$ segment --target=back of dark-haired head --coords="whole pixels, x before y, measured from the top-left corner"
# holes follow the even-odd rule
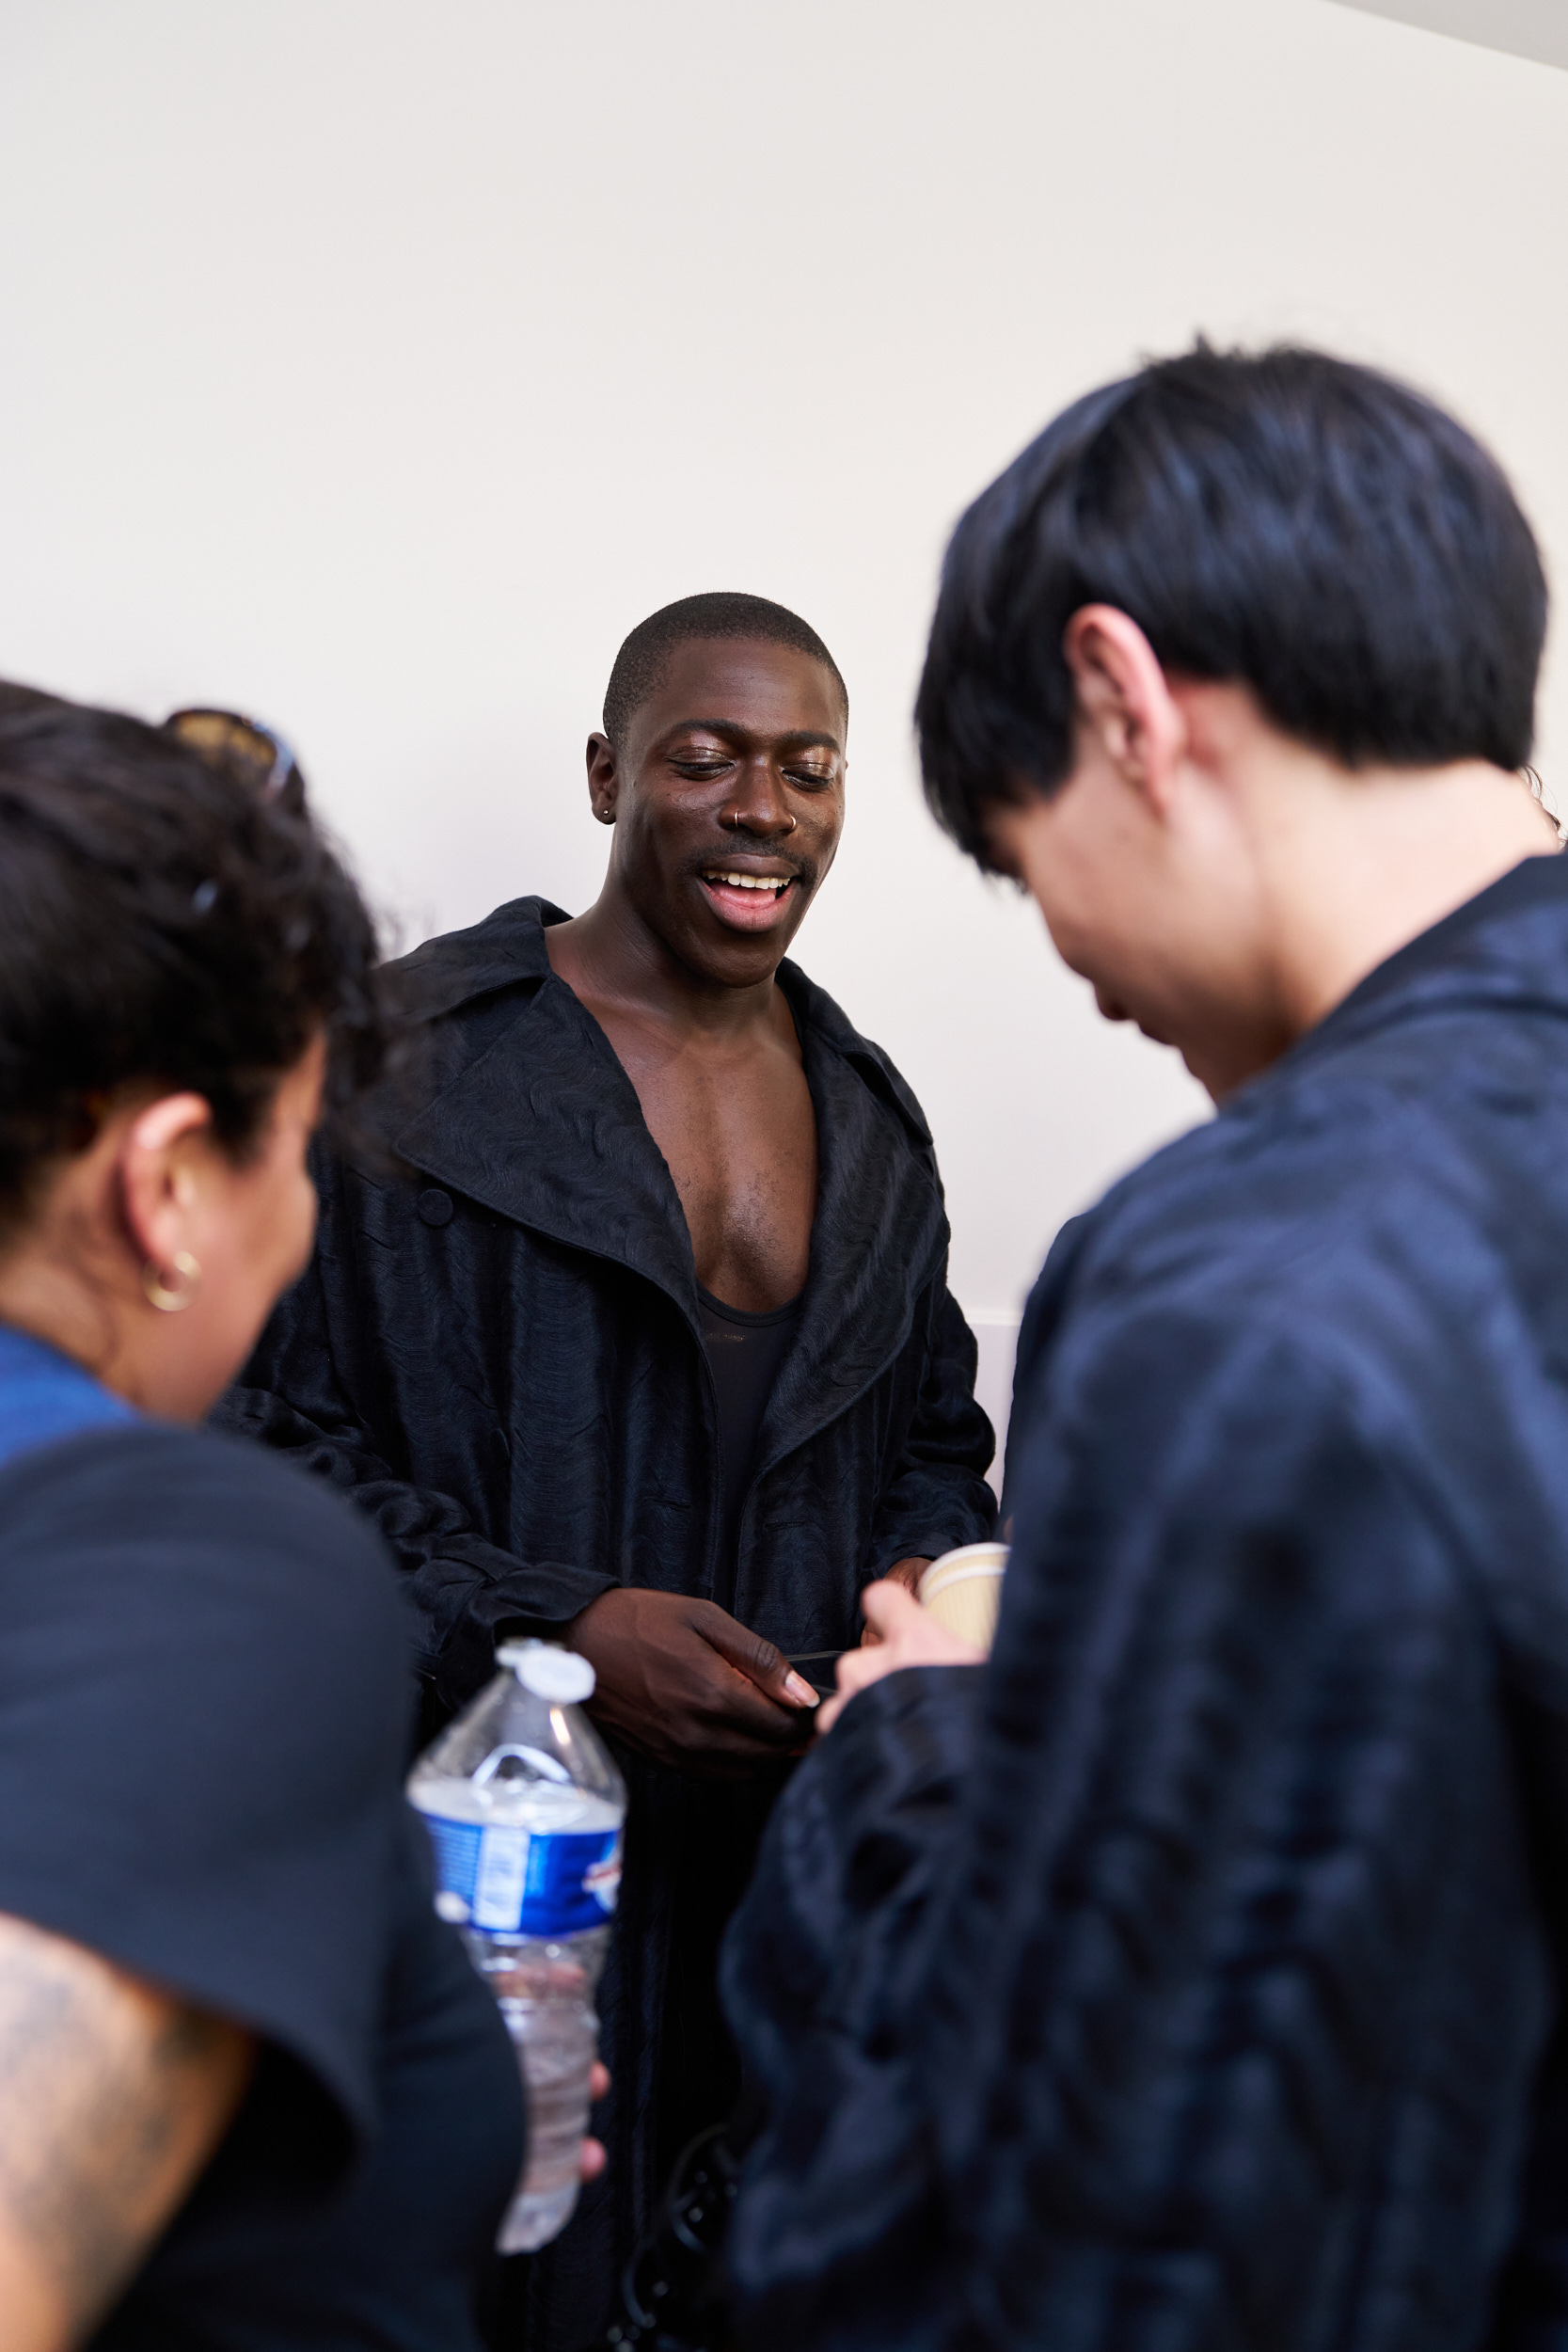
[[[792,611],[760,597],[738,592],[711,592],[684,598],[655,612],[632,630],[619,649],[607,688],[603,711],[603,731],[618,751],[623,746],[631,718],[658,685],[673,651],[688,643],[701,641],[749,641],[781,645],[804,654],[823,664],[834,677],[847,715],[848,696],[839,669],[819,635]]]
[[[134,719],[0,684],[0,1229],[21,1218],[51,1161],[88,1144],[102,1112],[129,1089],[192,1089],[210,1103],[216,1140],[238,1160],[264,1131],[277,1082],[323,1030],[328,1042],[328,1101],[341,1108],[379,1074],[386,1045],[374,929],[353,882],[310,818],[258,795],[253,779]]]
[[[963,515],[947,551],[916,712],[927,798],[941,824],[984,866],[986,804],[1054,791],[1072,768],[1073,689],[1062,644],[1072,612],[1102,601],[1135,620],[1168,674],[1246,684],[1278,729],[1353,769],[1375,763],[1412,768],[1478,757],[1512,771],[1528,761],[1548,595],[1530,529],[1497,463],[1454,420],[1412,389],[1372,370],[1306,349],[1222,354],[1202,345],[1084,397],[1056,419]]]

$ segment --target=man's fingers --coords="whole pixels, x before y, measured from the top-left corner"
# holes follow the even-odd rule
[[[862,1605],[868,1629],[878,1642],[892,1639],[900,1628],[920,1620],[925,1613],[905,1585],[890,1580],[883,1580],[867,1586],[862,1594]]]
[[[881,1661],[862,1651],[851,1650],[845,1653],[838,1662],[835,1678],[837,1699],[846,1700],[882,1677],[886,1669]]]
[[[693,1719],[705,1724],[705,1746],[739,1761],[776,1758],[805,1747],[815,1727],[815,1712],[800,1708],[784,1708],[745,1681],[732,1678],[710,1708],[693,1709]]]
[[[745,1771],[800,1751],[809,1739],[815,1709],[809,1686],[793,1680],[788,1661],[768,1642],[744,1629],[714,1602],[627,1586],[604,1592],[571,1622],[572,1641],[594,1666],[598,1683],[591,1705],[596,1719],[655,1761],[703,1770]]]
[[[985,1653],[978,1647],[961,1640],[915,1601],[900,1583],[886,1579],[864,1588],[862,1597],[869,1639],[857,1650],[845,1652],[838,1662],[836,1694],[818,1713],[817,1733],[829,1733],[851,1697],[889,1675],[915,1665],[983,1664]]]
[[[773,1645],[739,1623],[716,1605],[708,1605],[694,1621],[694,1629],[724,1661],[778,1703],[793,1709],[816,1708],[819,1696]]]
[[[876,1646],[863,1653],[868,1679],[879,1678],[881,1674],[911,1666],[935,1664],[984,1664],[985,1649],[954,1634],[937,1616],[911,1598],[900,1585],[885,1581],[868,1586],[861,1597],[868,1623],[874,1627],[879,1638]]]
[[[873,1646],[870,1650],[847,1651],[837,1661],[835,1693],[821,1707],[816,1726],[819,1734],[829,1732],[851,1697],[883,1677],[885,1668]]]

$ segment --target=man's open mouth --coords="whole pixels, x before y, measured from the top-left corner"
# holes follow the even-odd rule
[[[760,873],[732,866],[716,866],[702,872],[699,879],[715,910],[732,927],[752,930],[767,929],[776,918],[800,877],[789,873]]]

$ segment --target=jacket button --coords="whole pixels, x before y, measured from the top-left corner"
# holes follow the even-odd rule
[[[428,1227],[442,1228],[451,1221],[453,1214],[453,1204],[449,1195],[439,1188],[430,1188],[420,1192],[416,1204],[419,1216]]]

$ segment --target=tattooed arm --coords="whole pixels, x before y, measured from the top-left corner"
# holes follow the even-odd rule
[[[60,2352],[82,2339],[125,2286],[185,2196],[235,2112],[253,2066],[254,2043],[246,2033],[124,1972],[88,1950],[0,1914],[0,2311],[5,2312],[4,2352]]]

